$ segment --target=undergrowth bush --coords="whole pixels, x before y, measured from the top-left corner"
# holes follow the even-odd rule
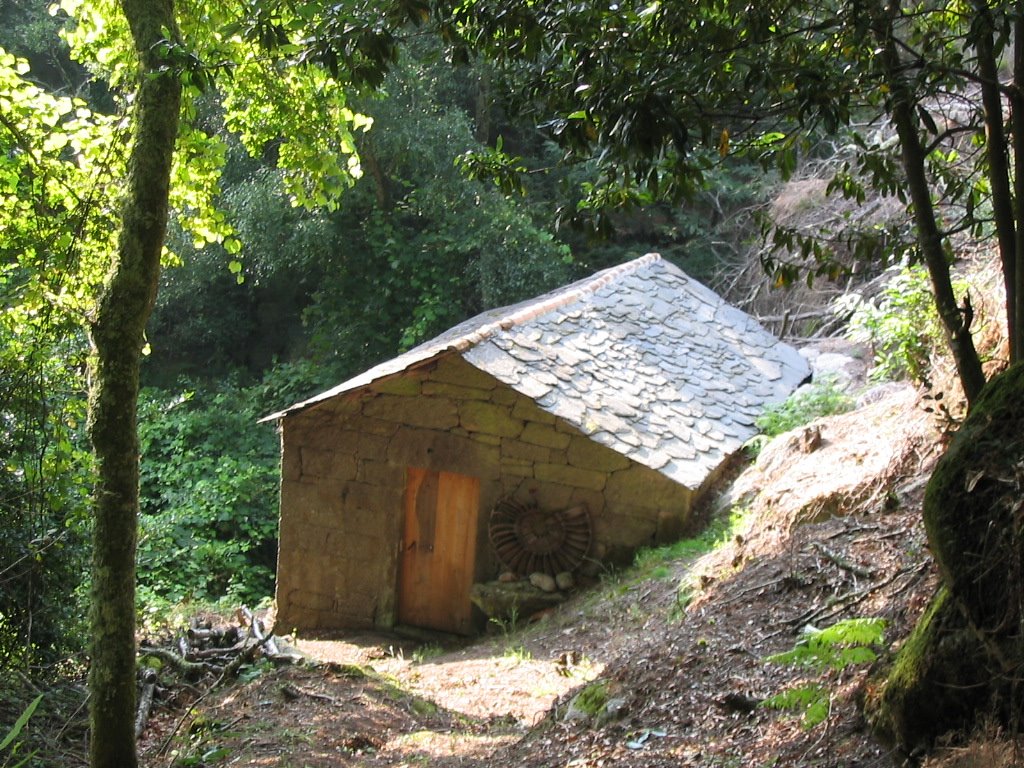
[[[770,405],[755,422],[763,434],[769,437],[773,437],[808,423],[816,418],[845,412],[851,409],[854,403],[853,398],[839,386],[835,379],[824,379],[797,392],[782,403]]]
[[[910,379],[919,382],[927,379],[931,365],[931,360],[937,349],[945,350],[944,332],[936,310],[927,270],[921,265],[893,268],[891,277],[878,297],[874,299],[865,299],[855,294],[844,296],[837,305],[836,312],[850,315],[846,337],[853,341],[870,344],[874,352],[874,367],[868,376],[874,381]],[[954,289],[958,296],[968,288],[963,281],[954,281]]]
[[[36,753],[30,751],[25,755],[22,741],[19,737],[33,715],[36,709],[43,698],[43,694],[39,694],[22,712],[14,723],[0,740],[0,767],[5,768],[20,768],[29,763]]]
[[[808,626],[793,649],[767,657],[768,662],[806,668],[820,673],[828,670],[840,672],[854,665],[871,663],[878,657],[874,648],[882,643],[887,621],[879,618],[854,618],[841,621],[823,630]],[[832,694],[830,687],[820,682],[811,681],[790,687],[764,700],[761,705],[774,709],[792,710],[801,714],[805,728],[811,728],[826,720],[831,710]]]
[[[278,461],[277,441],[272,428],[255,424],[261,414],[258,387],[245,389],[228,386],[217,392],[186,391],[175,395],[152,390],[144,391],[140,408],[140,439],[142,451],[139,557],[139,601],[147,605],[188,601],[213,602],[223,598],[251,603],[272,592],[276,550]]]

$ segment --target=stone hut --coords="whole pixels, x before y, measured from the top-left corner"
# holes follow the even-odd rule
[[[753,423],[766,404],[781,401],[809,375],[804,359],[746,315],[657,255],[650,254],[538,298],[485,313],[330,390],[267,417],[280,423],[282,450],[280,545],[276,596],[278,625],[303,629],[386,628],[401,624],[467,634],[475,628],[470,592],[473,582],[490,580],[511,566],[498,560],[502,537],[533,536],[540,542],[531,569],[568,534],[577,550],[553,567],[570,569],[583,560],[622,559],[639,547],[671,541],[681,534],[693,505],[729,457],[757,432]],[[496,531],[492,521],[500,510],[506,529]]]

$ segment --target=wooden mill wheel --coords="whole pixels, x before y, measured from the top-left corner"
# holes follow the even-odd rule
[[[492,545],[503,565],[520,576],[538,572],[554,575],[575,570],[582,562],[590,548],[591,538],[591,523],[585,503],[558,511],[542,510],[534,501],[523,503],[508,498],[497,503],[490,515],[489,534]]]

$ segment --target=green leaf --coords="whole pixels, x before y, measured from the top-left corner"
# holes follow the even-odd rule
[[[40,694],[26,707],[12,727],[0,742],[0,750],[6,749],[19,735],[34,713],[44,695]]]

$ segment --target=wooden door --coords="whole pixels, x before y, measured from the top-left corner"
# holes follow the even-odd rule
[[[474,574],[479,496],[479,479],[468,476],[409,467],[404,502],[404,529],[400,562],[397,615],[399,623],[461,634],[471,633],[471,605],[469,596]]]

